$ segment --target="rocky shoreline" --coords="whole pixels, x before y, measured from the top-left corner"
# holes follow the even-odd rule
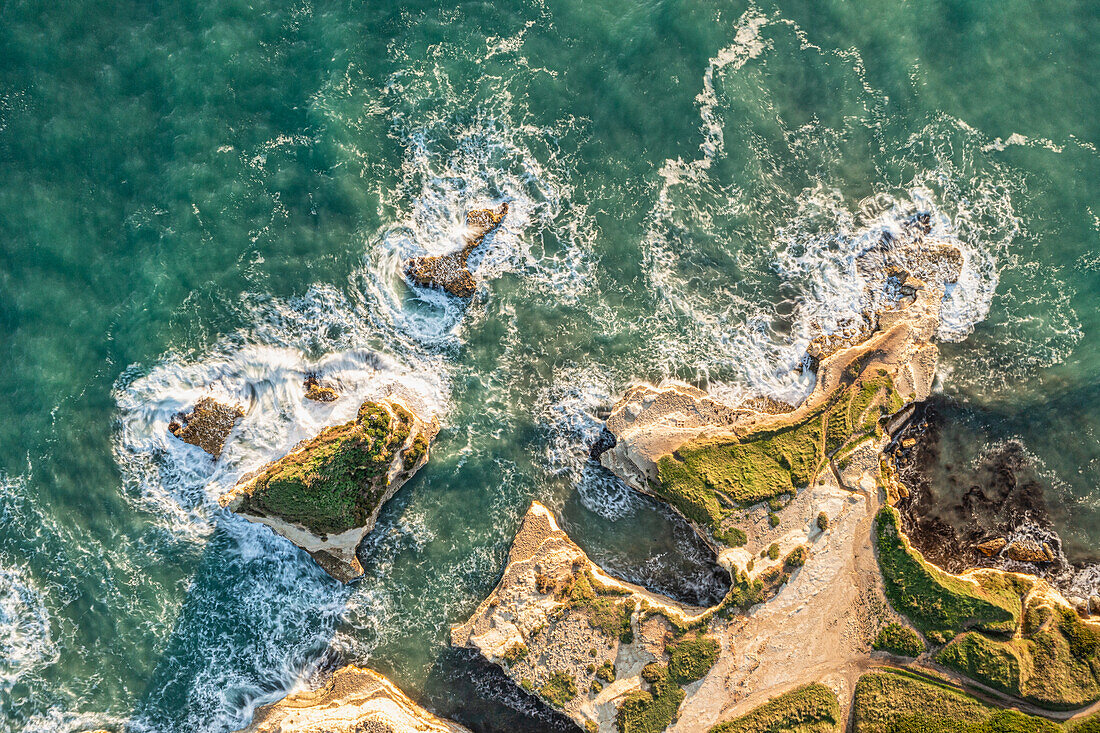
[[[885,297],[849,333],[816,341],[810,355],[817,374],[816,388],[802,404],[786,410],[753,403],[730,406],[683,382],[632,386],[612,410],[591,455],[635,489],[669,503],[712,547],[732,578],[728,597],[712,608],[689,608],[603,573],[557,526],[549,509],[532,504],[514,543],[501,581],[467,621],[452,629],[452,643],[475,649],[522,686],[565,713],[587,732],[788,730],[784,727],[743,727],[749,719],[821,724],[813,730],[837,730],[843,720],[870,720],[891,706],[904,707],[910,694],[931,694],[927,689],[909,690],[864,709],[869,670],[886,660],[958,686],[975,683],[1035,712],[1079,708],[1100,699],[1100,628],[1081,621],[1058,591],[1036,576],[988,570],[951,575],[924,558],[907,540],[893,507],[911,498],[887,450],[908,440],[899,434],[931,392],[938,351],[933,342],[945,289],[958,276],[961,254],[923,239],[929,229],[916,219],[903,242],[891,240],[861,264],[878,269]],[[933,711],[922,711],[918,728],[932,730]],[[895,687],[895,679],[876,679],[875,683]]]
[[[369,733],[469,733],[467,728],[436,716],[415,703],[387,679],[373,670],[347,665],[333,673],[319,689],[292,694],[277,702],[257,709],[251,724],[237,733]]]
[[[589,455],[633,488],[671,506],[712,549],[731,580],[727,595],[710,608],[686,605],[616,578],[594,563],[538,501],[529,506],[497,585],[466,621],[451,628],[451,642],[499,668],[516,684],[590,733],[838,731],[846,721],[860,733],[878,733],[900,714],[919,730],[935,730],[963,708],[972,719],[1024,721],[1027,730],[1068,730],[1046,721],[1090,714],[1100,698],[1100,625],[1088,623],[1089,602],[1065,598],[1056,587],[1060,545],[1023,538],[1018,518],[1041,522],[1047,517],[1039,486],[1014,480],[1019,458],[1010,447],[990,457],[988,489],[968,493],[959,510],[989,520],[963,532],[926,510],[932,495],[924,472],[937,440],[936,399],[931,397],[938,356],[934,339],[945,294],[960,274],[961,252],[931,239],[928,219],[919,216],[859,258],[868,308],[846,328],[814,338],[805,358],[817,377],[813,391],[797,406],[759,398],[730,405],[685,382],[632,385],[612,408]],[[363,574],[355,551],[391,495],[426,463],[438,426],[395,398],[364,401],[354,421],[330,427],[245,478],[219,499],[222,506],[269,527],[305,550],[332,576],[345,582]],[[466,731],[420,708],[377,672],[345,666],[316,691],[299,693],[259,710],[247,733]],[[409,261],[405,273],[415,282],[468,298],[475,286],[465,259],[508,211],[505,206],[469,213],[466,244],[458,253]],[[217,455],[240,415],[216,402],[181,418],[172,433]],[[331,402],[340,396],[313,375],[304,383],[308,399]]]
[[[1100,566],[1090,563],[1073,563],[1068,560],[1051,519],[1044,486],[1037,478],[1029,456],[1018,442],[1007,441],[981,457],[977,465],[959,478],[968,481],[964,492],[960,486],[950,495],[933,490],[933,482],[944,478],[932,474],[937,463],[949,402],[940,396],[922,403],[885,452],[905,493],[897,503],[907,537],[926,558],[950,572],[962,572],[971,568],[995,568],[1038,575],[1056,586],[1081,615],[1100,615]]]

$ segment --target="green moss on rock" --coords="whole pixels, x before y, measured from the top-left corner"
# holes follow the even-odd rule
[[[855,733],[1059,733],[1064,728],[1049,721],[1010,710],[998,710],[946,685],[899,670],[882,670],[863,675],[856,685],[852,714]]]
[[[670,679],[666,668],[656,664],[648,664],[641,675],[650,685],[651,691],[635,691],[626,696],[616,713],[616,725],[619,733],[659,733],[667,728],[676,718],[679,707],[685,696],[683,690]]]
[[[414,422],[413,416],[401,407],[394,404],[392,417],[385,404],[367,401],[360,408],[356,419],[343,424],[326,428],[313,438],[299,445],[295,451],[267,465],[254,480],[239,511],[264,516],[274,516],[303,526],[317,535],[337,534],[365,524],[385,495],[389,483],[388,472],[396,454],[405,442]]]
[[[721,525],[734,506],[746,507],[759,502],[768,502],[775,512],[782,495],[795,496],[797,490],[810,484],[819,472],[827,457],[876,432],[881,416],[900,400],[886,371],[878,370],[875,374],[859,376],[855,381],[839,388],[824,404],[797,422],[753,433],[740,438],[728,437],[705,439],[686,444],[657,461],[658,479],[649,489],[668,502],[690,520],[709,529],[718,541],[728,541]]]
[[[1048,612],[1046,623],[1032,628],[1022,635],[1003,641],[972,632],[957,637],[938,654],[937,661],[989,686],[1017,696],[1049,709],[1072,709],[1086,705],[1100,698],[1100,629],[1079,619],[1073,611],[1065,608],[1053,609],[1043,606]]]
[[[554,706],[562,708],[577,696],[577,688],[574,678],[566,672],[558,671],[552,673],[547,681],[539,689],[539,694]]]
[[[666,647],[666,652],[669,656],[668,675],[676,684],[685,685],[703,678],[717,661],[720,649],[719,644],[713,637],[700,635],[691,635],[669,643]]]

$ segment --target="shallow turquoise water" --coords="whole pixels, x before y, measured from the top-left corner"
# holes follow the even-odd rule
[[[229,731],[318,668],[349,660],[376,666],[429,706],[484,731],[553,724],[518,693],[446,648],[446,626],[464,619],[495,582],[511,537],[530,499],[548,502],[587,551],[620,574],[695,601],[719,592],[704,554],[684,526],[584,462],[597,410],[633,380],[679,376],[727,393],[764,392],[794,400],[810,386],[795,368],[815,322],[828,329],[860,308],[853,253],[915,210],[932,211],[937,232],[966,250],[967,273],[947,304],[942,388],[981,415],[989,440],[1020,439],[1043,467],[1071,558],[1094,561],[1100,533],[1100,340],[1099,92],[1100,15],[1092,3],[956,2],[552,3],[5,3],[0,8],[0,731],[35,731],[107,726],[142,731]],[[368,577],[345,589],[285,542],[217,510],[213,498],[239,474],[278,454],[353,399],[401,383],[445,422],[430,464],[390,503],[363,554]],[[406,288],[396,273],[400,257],[446,249],[468,207],[509,200],[513,211],[476,264],[482,289],[468,307]],[[243,400],[251,412],[218,467],[163,435],[167,416],[205,390]],[[320,364],[350,395],[329,412],[300,401],[301,373]]]

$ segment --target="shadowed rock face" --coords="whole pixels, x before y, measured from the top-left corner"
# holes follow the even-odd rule
[[[475,290],[475,282],[468,268],[468,258],[481,243],[486,235],[498,227],[508,210],[508,203],[503,203],[494,209],[479,209],[468,212],[466,219],[467,232],[463,246],[460,250],[443,255],[412,258],[405,262],[404,269],[407,276],[415,284],[426,287],[438,287],[452,295],[465,298],[471,297]]]
[[[291,695],[276,703],[258,708],[252,724],[238,733],[470,733],[466,728],[438,717],[417,705],[383,676],[369,669],[347,666],[335,672],[321,689]]]
[[[201,448],[216,460],[222,452],[226,439],[238,420],[244,416],[244,411],[237,405],[225,405],[208,396],[198,400],[190,412],[177,414],[168,427],[170,433],[181,440]]]

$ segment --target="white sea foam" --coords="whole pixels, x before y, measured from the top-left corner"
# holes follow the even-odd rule
[[[930,214],[933,239],[956,246],[964,257],[961,278],[947,290],[938,337],[947,341],[964,340],[988,314],[1009,247],[1022,230],[1011,203],[1016,179],[997,163],[956,162],[954,146],[980,147],[981,135],[962,122],[943,115],[915,134],[908,145],[935,152],[939,167],[915,171],[907,185],[887,187],[859,202],[840,192],[848,174],[838,141],[879,123],[858,118],[833,117],[844,128],[832,129],[819,119],[789,130],[776,115],[764,74],[773,53],[806,54],[808,66],[844,80],[845,88],[863,88],[861,107],[873,121],[886,99],[868,86],[858,53],[828,54],[812,44],[795,24],[750,9],[739,19],[734,42],[716,54],[705,69],[699,96],[701,155],[696,160],[669,159],[661,168],[662,183],[643,244],[650,283],[658,298],[659,337],[654,339],[654,361],[671,371],[690,370],[713,391],[732,400],[753,392],[796,402],[812,389],[813,377],[803,367],[804,350],[812,336],[841,328],[871,305],[856,258],[918,212]],[[758,166],[762,178],[751,191],[741,187],[743,166]],[[882,150],[878,155],[905,167],[904,150]],[[808,178],[808,186],[792,194],[789,179]],[[761,136],[779,124],[774,140]],[[778,157],[769,152],[772,147],[787,148]],[[751,81],[739,80],[752,67]]]
[[[323,427],[351,419],[364,399],[398,396],[424,415],[444,416],[448,393],[446,377],[435,356],[406,354],[405,360],[367,348],[347,348],[351,342],[369,343],[366,327],[352,314],[330,305],[325,318],[311,312],[317,299],[308,297],[299,300],[305,313],[282,301],[269,301],[256,311],[258,325],[249,333],[232,335],[201,356],[171,353],[148,371],[134,366],[121,377],[115,391],[119,409],[119,426],[115,453],[132,495],[163,517],[177,535],[205,536],[212,527],[210,519],[217,497],[232,486],[241,475],[282,454]],[[168,434],[168,422],[206,395],[244,408],[245,414],[228,439],[220,459],[215,462],[205,452]],[[309,355],[318,346],[298,333],[303,318],[312,326],[311,334],[324,333],[327,325],[338,324],[345,329],[337,339],[344,348],[315,358]],[[320,403],[305,398],[303,383],[308,374],[318,374],[342,395],[336,402]]]
[[[508,202],[510,212],[501,224],[472,255],[469,264],[477,282],[487,283],[510,271],[520,274],[534,290],[551,293],[557,301],[576,299],[588,288],[594,227],[585,207],[574,200],[573,163],[562,150],[558,141],[577,130],[575,121],[569,119],[537,127],[529,122],[524,99],[511,89],[521,75],[515,68],[505,77],[488,76],[475,109],[460,87],[464,80],[451,78],[449,68],[436,58],[410,60],[408,66],[390,76],[385,86],[384,102],[393,113],[392,137],[404,151],[396,185],[383,192],[385,224],[367,238],[365,266],[356,276],[377,319],[427,345],[453,345],[459,341],[465,308],[458,301],[430,288],[416,288],[410,296],[401,274],[401,264],[407,257],[444,254],[462,247],[466,211]],[[519,42],[494,46],[494,55],[518,59]],[[470,56],[470,49],[447,47],[440,55]]]
[[[42,669],[57,660],[58,650],[52,635],[50,616],[41,593],[24,572],[17,568],[0,565],[0,693],[7,694],[19,679],[32,672]]]
[[[536,409],[547,432],[546,459],[551,473],[568,479],[575,488],[582,503],[589,510],[608,519],[616,520],[634,514],[640,503],[636,494],[609,472],[590,459],[590,448],[604,430],[604,422],[596,417],[597,410],[608,408],[614,401],[612,385],[607,375],[594,368],[585,369],[573,367],[556,370],[553,385],[542,390],[536,401]]]

